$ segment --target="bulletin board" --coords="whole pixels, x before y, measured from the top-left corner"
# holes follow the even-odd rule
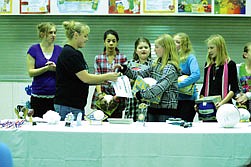
[[[14,15],[23,14],[36,14],[59,15],[114,15],[125,16],[129,15],[136,16],[152,15],[153,16],[157,15],[188,16],[229,16],[233,17],[237,16],[246,17],[244,16],[251,17],[251,0],[0,0],[0,14]]]

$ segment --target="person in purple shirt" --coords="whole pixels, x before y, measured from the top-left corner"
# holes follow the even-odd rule
[[[56,74],[55,72],[56,68],[56,64],[58,57],[61,53],[62,47],[54,44],[56,37],[56,32],[57,32],[55,24],[48,22],[44,22],[37,25],[38,35],[41,41],[40,43],[34,44],[28,49],[27,54],[27,68],[29,76],[33,78],[31,89],[31,95],[30,102],[31,108],[35,111],[33,116],[37,117],[41,117],[49,110],[54,110],[54,99],[56,88]]]

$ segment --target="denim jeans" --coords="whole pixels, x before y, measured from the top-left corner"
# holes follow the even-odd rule
[[[78,113],[81,112],[82,112],[82,120],[83,120],[85,112],[84,110],[79,109],[67,106],[62,105],[54,104],[55,111],[58,112],[61,117],[61,121],[64,121],[66,116],[68,113],[72,113],[74,116],[74,121],[76,121]]]

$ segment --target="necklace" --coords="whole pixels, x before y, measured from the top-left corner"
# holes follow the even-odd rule
[[[217,70],[220,68],[216,66],[214,66],[213,71],[213,80],[215,80],[217,74]]]

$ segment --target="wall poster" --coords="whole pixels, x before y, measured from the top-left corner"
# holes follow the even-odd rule
[[[139,16],[150,15],[155,16],[153,15],[195,16],[213,16],[246,17],[251,17],[251,0],[0,0],[0,15],[30,14],[37,14],[60,15],[105,15],[103,16],[112,15],[118,15],[123,16],[130,15]]]
[[[50,0],[20,0],[20,14],[41,14],[50,13]]]
[[[140,14],[140,0],[109,0],[109,14]]]
[[[60,13],[67,13],[71,12],[72,13],[89,12],[93,12],[97,11],[97,10],[99,6],[99,0],[57,0],[57,6],[59,10]]]
[[[12,13],[12,0],[0,0],[0,14],[5,14]]]
[[[212,10],[212,0],[178,0],[178,13],[195,14],[211,14]]]
[[[214,13],[217,14],[246,14],[246,0],[215,0],[214,9]]]
[[[144,13],[153,13],[157,14],[162,13],[174,13],[175,11],[175,4],[176,0],[144,0],[143,3]]]

